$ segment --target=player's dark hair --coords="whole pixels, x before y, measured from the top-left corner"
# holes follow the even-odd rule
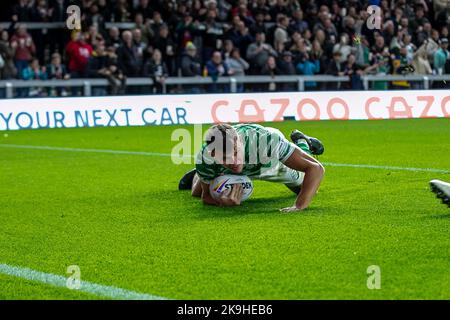
[[[233,146],[234,142],[234,138],[238,135],[237,134],[233,127],[228,124],[222,123],[211,126],[206,133],[205,138],[205,142],[207,146],[211,146],[217,139],[221,139],[222,150],[221,150],[224,155],[228,152],[227,147]],[[214,151],[213,149],[209,151]]]

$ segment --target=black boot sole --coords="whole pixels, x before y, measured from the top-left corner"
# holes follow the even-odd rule
[[[181,190],[191,190],[192,188],[193,179],[196,173],[196,169],[192,169],[183,176],[179,182],[178,189]]]

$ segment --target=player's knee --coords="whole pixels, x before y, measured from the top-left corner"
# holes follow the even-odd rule
[[[325,173],[325,168],[322,164],[318,164],[320,165],[320,169],[323,176]]]
[[[323,177],[325,173],[325,169],[322,164],[318,163],[316,167],[316,170],[317,174],[321,176],[322,177]]]

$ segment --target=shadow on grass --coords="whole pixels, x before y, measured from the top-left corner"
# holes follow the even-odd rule
[[[425,217],[428,219],[449,219],[450,221],[450,212],[449,213],[447,214],[436,214]],[[449,208],[449,212],[450,210]]]
[[[276,200],[272,201],[263,199],[266,201],[258,201],[258,205],[255,205],[257,201],[250,201],[236,207],[222,207],[222,208],[211,206],[205,206],[199,207],[198,214],[198,218],[203,219],[237,218],[246,217],[253,215],[258,215],[265,218],[270,217],[281,217],[312,216],[321,217],[330,212],[329,208],[322,207],[310,207],[304,211],[291,213],[282,213],[278,210],[288,206],[285,204],[281,204]]]
[[[170,190],[166,190],[159,195],[160,201],[165,202],[164,198],[168,200],[177,199],[186,206],[182,209],[196,214],[197,218],[202,219],[212,219],[248,217],[252,215],[264,215],[264,217],[273,216],[275,217],[284,216],[306,215],[311,216],[322,216],[331,212],[331,208],[326,207],[322,205],[320,206],[314,205],[304,211],[300,212],[285,214],[281,213],[279,209],[293,205],[295,200],[295,195],[290,193],[280,197],[252,198],[244,202],[240,206],[232,207],[219,207],[211,205],[202,205],[200,198],[192,197],[189,191]]]

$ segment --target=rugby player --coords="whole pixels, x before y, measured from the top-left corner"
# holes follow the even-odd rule
[[[324,146],[318,139],[308,136],[297,130],[291,133],[292,143],[288,141],[278,129],[263,126],[256,124],[239,124],[235,125],[220,124],[210,127],[205,136],[205,143],[196,158],[196,168],[186,173],[180,181],[179,190],[190,189],[193,197],[200,197],[205,204],[221,206],[240,206],[242,194],[242,186],[237,184],[229,194],[224,194],[217,200],[210,195],[209,184],[218,176],[226,174],[245,175],[253,179],[282,183],[297,194],[297,199],[291,207],[279,209],[283,212],[293,212],[302,210],[307,208],[316,193],[323,178],[325,171],[321,163],[311,155],[321,155],[324,151]]]

